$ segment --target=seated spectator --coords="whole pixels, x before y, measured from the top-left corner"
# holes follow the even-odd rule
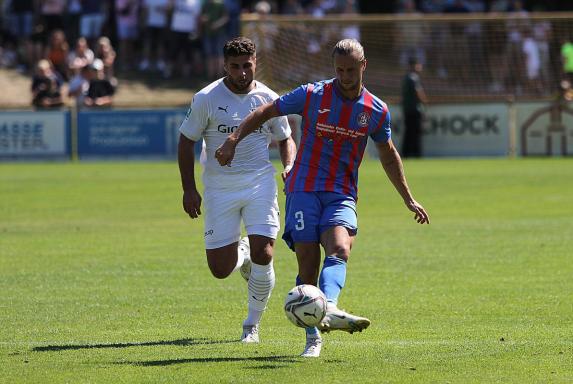
[[[117,80],[114,76],[114,65],[116,57],[116,53],[112,46],[109,38],[103,36],[98,39],[95,52],[95,57],[103,62],[104,68],[104,74],[105,78],[109,80],[115,87],[117,83]]]
[[[36,73],[33,78],[31,89],[33,98],[32,101],[32,105],[39,108],[55,108],[63,105],[60,88],[63,82],[57,75],[49,61],[44,59],[39,61],[36,68]]]
[[[68,88],[68,97],[75,99],[77,108],[81,108],[84,104],[84,100],[88,93],[90,85],[90,81],[94,78],[94,72],[98,72],[92,70],[93,64],[88,64],[81,69],[79,73],[70,80]]]
[[[54,30],[50,36],[49,42],[45,50],[44,58],[50,61],[56,71],[64,80],[68,80],[68,73],[66,60],[69,53],[69,46],[65,35],[62,30]]]
[[[90,80],[88,92],[84,99],[84,105],[91,107],[108,107],[112,105],[113,101],[113,97],[115,90],[111,82],[104,77],[104,66],[102,60],[96,59],[90,67],[92,79]]]
[[[94,61],[94,53],[88,46],[87,40],[83,37],[80,37],[77,41],[74,51],[70,52],[67,58],[67,62],[69,73],[73,76],[79,73],[80,69],[91,63]]]

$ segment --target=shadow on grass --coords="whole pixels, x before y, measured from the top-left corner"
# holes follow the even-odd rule
[[[270,363],[263,366],[265,369],[282,367],[281,366],[271,365],[278,363],[291,363],[300,362],[300,360],[292,356],[262,356],[258,357],[223,357],[201,358],[175,359],[127,362],[119,362],[115,364],[142,366],[146,367],[163,366],[167,366],[179,364],[198,363],[207,363],[230,362],[243,362],[250,361]]]
[[[71,350],[92,349],[117,348],[122,348],[146,346],[160,346],[164,345],[187,346],[195,345],[218,344],[233,343],[240,342],[237,340],[211,340],[204,338],[186,338],[188,339],[166,340],[147,342],[123,343],[97,344],[73,345],[52,345],[36,347],[32,348],[32,351],[38,352],[57,351]]]

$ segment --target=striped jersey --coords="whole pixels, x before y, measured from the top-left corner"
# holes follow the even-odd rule
[[[287,179],[285,187],[286,192],[305,191],[323,191],[336,192],[352,196],[356,201],[357,193],[358,169],[363,157],[369,135],[376,142],[387,142],[391,136],[391,120],[389,111],[385,103],[364,88],[359,96],[354,101],[344,98],[332,79],[300,86],[289,93],[282,96],[274,102],[280,114],[298,114],[302,116],[302,134],[294,166]]]

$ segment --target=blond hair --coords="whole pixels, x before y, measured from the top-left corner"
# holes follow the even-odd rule
[[[334,47],[332,53],[333,59],[336,54],[343,55],[354,55],[357,60],[361,62],[365,60],[364,47],[355,39],[343,39],[338,42]]]

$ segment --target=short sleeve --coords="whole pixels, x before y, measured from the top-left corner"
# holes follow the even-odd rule
[[[387,142],[391,137],[391,117],[390,112],[386,107],[381,114],[380,119],[374,131],[369,136],[376,142]]]
[[[196,94],[187,113],[185,118],[181,124],[179,130],[184,136],[193,141],[199,141],[202,137],[202,135],[208,124],[208,111],[207,98],[202,94]]]
[[[275,101],[275,105],[277,109],[281,115],[296,114],[301,115],[303,111],[307,95],[308,85],[301,85],[290,92],[280,97]]]
[[[291,136],[292,132],[286,116],[280,116],[270,120],[269,125],[270,123],[270,129],[272,136],[273,140],[281,141],[286,139]]]

